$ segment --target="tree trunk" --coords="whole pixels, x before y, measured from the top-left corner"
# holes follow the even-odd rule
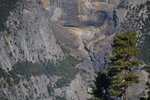
[[[128,86],[126,86],[125,89],[125,100],[128,100]]]

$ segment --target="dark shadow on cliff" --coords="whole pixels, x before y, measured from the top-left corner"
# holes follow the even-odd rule
[[[0,31],[3,31],[6,27],[5,28],[5,23],[7,19],[7,18],[10,14],[10,10],[11,12],[15,7],[16,4],[18,0],[0,0]]]

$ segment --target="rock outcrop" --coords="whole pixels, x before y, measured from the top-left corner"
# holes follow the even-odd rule
[[[107,57],[111,54],[110,47],[113,37],[117,33],[121,33],[125,30],[132,29],[137,31],[141,37],[141,30],[137,30],[145,23],[141,22],[144,18],[145,8],[141,6],[145,4],[146,0],[18,0],[15,5],[15,8],[10,11],[4,24],[5,25],[4,29],[0,33],[0,64],[2,69],[9,73],[10,71],[14,69],[15,64],[22,61],[28,61],[34,63],[44,64],[50,62],[57,65],[57,62],[64,60],[67,55],[73,56],[77,59],[82,59],[75,67],[78,71],[77,73],[71,81],[67,86],[59,87],[55,87],[58,80],[63,78],[63,76],[42,74],[38,75],[33,75],[28,77],[24,77],[20,80],[18,84],[13,84],[11,88],[7,83],[6,78],[1,77],[0,88],[0,99],[17,100],[83,100],[87,100],[90,96],[90,90],[89,86],[92,82],[94,80],[95,74],[94,72],[106,67],[108,62]],[[140,78],[145,77],[144,84],[142,80],[138,85],[140,87],[131,87],[131,91],[129,91],[133,94],[129,96],[131,100],[138,100],[144,90],[146,86],[145,83],[147,81],[147,77],[144,71],[140,71],[142,68],[138,70],[141,75]],[[137,17],[141,18],[139,27],[135,24]],[[138,88],[139,92],[135,92],[135,88]],[[63,84],[64,80],[60,83]],[[132,98],[136,96],[136,99]],[[51,70],[58,71],[53,69]]]

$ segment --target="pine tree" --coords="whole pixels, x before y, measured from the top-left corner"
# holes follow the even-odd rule
[[[123,97],[124,95],[124,100],[128,100],[128,86],[129,86],[135,83],[138,83],[138,76],[134,74],[134,67],[136,67],[138,66],[140,62],[134,58],[136,57],[138,53],[137,52],[136,43],[137,39],[136,34],[134,31],[127,31],[126,33],[117,35],[114,38],[112,45],[112,56],[109,57],[110,61],[107,70],[101,71],[98,72],[97,77],[94,83],[95,83],[95,87],[93,87],[93,92],[94,98],[89,100],[114,100],[115,97]]]
[[[108,67],[108,75],[110,79],[110,87],[109,94],[112,96],[120,97],[124,96],[125,100],[128,100],[128,86],[138,82],[138,76],[134,74],[133,66],[134,67],[139,65],[139,61],[134,58],[137,54],[136,41],[137,41],[136,34],[134,31],[127,31],[126,33],[117,35],[114,38],[112,46],[112,56],[110,57],[109,58],[111,62],[109,66]]]
[[[88,100],[110,100],[108,93],[108,88],[110,83],[106,73],[102,71],[99,71],[97,74],[96,80],[94,82],[95,86],[91,88],[93,88],[92,94],[94,95],[94,98]]]

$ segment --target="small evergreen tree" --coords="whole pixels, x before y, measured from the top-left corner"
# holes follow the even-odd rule
[[[93,88],[92,94],[94,95],[94,98],[90,99],[91,100],[110,100],[108,93],[108,88],[110,83],[107,75],[105,72],[100,71],[100,72],[97,73],[97,76],[95,81],[94,82],[95,86],[91,88]]]
[[[125,100],[128,100],[128,86],[138,82],[138,76],[134,74],[133,66],[134,67],[139,65],[139,61],[134,59],[133,56],[134,58],[137,54],[136,41],[137,41],[136,34],[134,31],[127,31],[126,33],[118,35],[115,36],[113,41],[112,48],[112,55],[113,56],[109,57],[111,62],[109,66],[108,67],[108,74],[110,78],[111,83],[110,87],[109,94],[113,96],[120,97],[124,96]]]

